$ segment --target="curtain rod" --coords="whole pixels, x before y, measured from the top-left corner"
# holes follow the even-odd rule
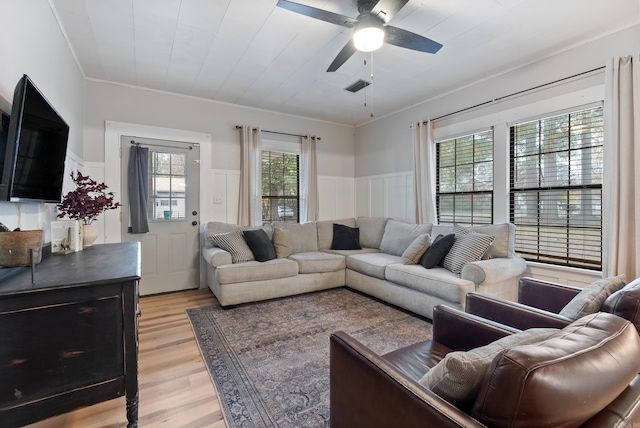
[[[168,148],[184,149],[186,147],[182,146],[161,145],[160,144],[144,143],[136,142],[132,140],[130,141],[131,145],[135,145],[139,147],[142,145],[143,146],[161,147]],[[193,149],[193,146],[190,142],[188,147],[190,151]]]
[[[574,78],[605,69],[607,66],[602,66],[590,70],[559,79],[546,83],[523,90],[519,91],[506,95],[487,101],[450,113],[449,113],[430,120],[434,121],[438,120],[461,113],[499,101],[541,88]],[[423,121],[422,124],[427,124],[427,121]]]
[[[303,138],[307,138],[307,136],[305,135],[294,134],[290,133],[280,132],[276,131],[262,130],[262,132],[274,134],[290,136],[298,137]],[[321,137],[313,136],[311,138],[321,141]],[[235,129],[241,129],[242,127],[243,126],[235,125]],[[258,128],[253,128],[254,131]]]

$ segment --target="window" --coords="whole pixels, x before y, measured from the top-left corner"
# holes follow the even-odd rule
[[[149,211],[149,219],[154,220],[186,219],[186,154],[180,153],[162,152],[149,150],[149,155]]]
[[[262,150],[262,212],[263,222],[278,221],[295,222],[299,222],[299,155],[295,153],[286,153],[274,151]]]
[[[436,162],[437,169],[436,186],[436,196],[438,223],[468,225],[489,224],[493,223],[493,130],[483,132],[454,139],[442,140],[437,145]]]
[[[602,217],[601,212],[603,148],[603,107],[597,107],[510,126],[510,162],[511,166],[510,219],[516,226],[516,251],[527,260],[594,269],[600,269],[602,256]]]

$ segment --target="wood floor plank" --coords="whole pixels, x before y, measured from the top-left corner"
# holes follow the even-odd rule
[[[216,299],[208,289],[201,289],[140,298],[141,317],[139,331],[139,385],[140,389],[139,416],[139,426],[143,428],[149,427],[194,428],[199,427],[226,428],[217,393],[197,347],[185,309],[216,304]],[[115,428],[126,427],[125,401],[122,397],[44,420],[27,427],[31,428]]]

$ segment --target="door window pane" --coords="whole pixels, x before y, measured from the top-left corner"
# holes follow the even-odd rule
[[[157,221],[182,220],[186,219],[186,154],[180,153],[172,153],[150,150],[149,181],[149,215],[151,219]]]

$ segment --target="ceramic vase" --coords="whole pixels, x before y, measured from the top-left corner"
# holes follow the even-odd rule
[[[83,247],[88,247],[92,245],[96,240],[98,236],[98,232],[92,224],[83,224]]]

